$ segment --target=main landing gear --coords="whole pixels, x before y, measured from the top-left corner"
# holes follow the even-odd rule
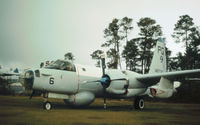
[[[43,104],[43,109],[48,110],[50,110],[52,108],[52,104],[48,101],[45,101]]]
[[[141,97],[136,97],[134,103],[134,108],[139,110],[143,110],[145,106],[145,103],[143,98]]]

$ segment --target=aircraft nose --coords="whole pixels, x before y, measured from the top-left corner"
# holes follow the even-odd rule
[[[33,86],[34,80],[34,72],[31,70],[29,70],[25,72],[24,77],[24,85],[26,89],[31,90]]]

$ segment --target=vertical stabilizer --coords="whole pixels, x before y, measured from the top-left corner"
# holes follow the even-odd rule
[[[151,74],[153,73],[166,72],[166,57],[165,44],[164,40],[161,38],[159,38],[157,42],[153,57],[150,67],[149,73]]]

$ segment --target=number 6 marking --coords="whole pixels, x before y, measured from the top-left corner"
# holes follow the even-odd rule
[[[49,82],[49,84],[54,84],[54,78],[52,77],[50,77]]]

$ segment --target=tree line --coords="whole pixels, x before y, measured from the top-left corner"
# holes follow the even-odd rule
[[[133,19],[126,17],[120,19],[113,19],[104,30],[104,38],[107,40],[100,46],[107,49],[106,53],[108,58],[107,63],[108,68],[112,68],[116,69],[121,68],[121,60],[124,59],[126,65],[126,69],[140,73],[148,73],[152,57],[155,44],[159,37],[163,37],[162,27],[153,19],[148,17],[141,18],[137,23],[137,27],[139,28],[139,32],[137,36],[130,38],[130,32],[135,29],[132,24],[133,23]],[[172,50],[171,52],[168,48],[166,48],[167,66],[167,71],[172,71],[192,69],[200,69],[200,27],[194,24],[193,18],[188,15],[181,15],[177,21],[174,25],[174,30],[171,35],[174,41],[174,44],[179,43],[183,43],[185,47],[185,52],[183,53],[179,52],[175,57],[171,57]],[[183,84],[178,88],[178,93],[175,93],[172,99],[166,99],[166,101],[183,102],[192,102],[199,103],[200,101],[198,92],[200,88],[199,81],[193,81],[185,79],[178,80]],[[96,66],[100,68],[100,57],[104,52],[101,50],[95,50],[90,56],[97,61]]]
[[[128,39],[131,31],[134,30],[133,24],[133,19],[125,17],[121,19],[114,18],[108,25],[104,30],[104,38],[107,40],[100,46],[107,49],[106,53],[108,58],[107,63],[108,68],[112,68],[116,69],[121,68],[122,59],[124,60],[126,65],[126,69],[137,72],[142,73],[148,73],[152,57],[155,44],[159,37],[163,37],[162,27],[153,19],[148,17],[141,18],[137,23],[138,29],[139,27],[139,32],[137,36],[130,39]],[[170,57],[171,51],[166,47],[167,63],[168,71],[179,70],[189,69],[200,68],[200,31],[199,27],[194,24],[193,18],[188,15],[183,15],[179,17],[177,22],[174,26],[174,30],[172,34],[173,40],[177,43],[184,42],[186,50],[184,54],[178,53],[176,57]],[[101,50],[95,50],[90,56],[97,61],[96,66],[100,68],[100,57],[104,52]],[[124,44],[124,46],[121,45]]]

